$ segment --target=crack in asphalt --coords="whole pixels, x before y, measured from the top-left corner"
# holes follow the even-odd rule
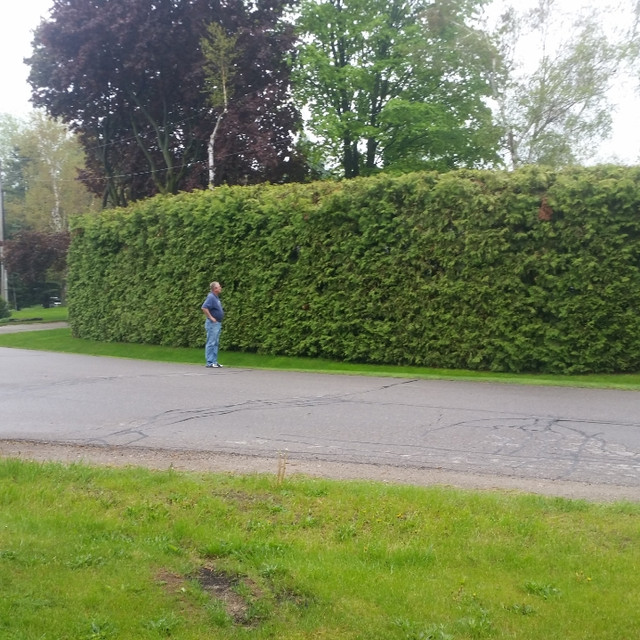
[[[568,412],[578,414],[578,418],[560,414],[564,405],[556,399],[545,413],[547,393],[540,393],[540,405],[533,404],[529,398],[519,406],[519,395],[507,392],[493,404],[480,401],[481,392],[465,396],[465,385],[460,395],[440,395],[441,386],[407,389],[426,381],[413,379],[359,381],[351,391],[346,384],[319,385],[317,378],[289,388],[302,391],[301,395],[279,398],[274,396],[290,387],[274,386],[260,373],[256,390],[267,397],[230,402],[212,406],[193,407],[192,379],[211,378],[213,395],[218,381],[248,372],[243,369],[224,369],[221,377],[203,370],[164,369],[160,372],[74,376],[68,372],[59,380],[46,370],[22,386],[4,385],[1,399],[23,395],[28,402],[35,398],[38,408],[51,397],[55,402],[83,398],[83,393],[108,403],[114,398],[129,398],[132,389],[138,392],[138,405],[153,397],[154,380],[190,378],[167,386],[154,415],[128,420],[133,415],[146,415],[147,407],[130,413],[128,404],[101,423],[87,428],[79,425],[73,433],[75,443],[114,446],[206,446],[231,453],[270,454],[281,449],[301,458],[382,463],[390,465],[512,474],[583,481],[588,477],[609,482],[623,478],[631,486],[640,486],[640,449],[627,445],[636,441],[630,431],[640,429],[640,423],[635,418],[635,400],[622,405],[626,410],[607,413],[598,409],[592,418],[575,400]],[[236,392],[235,377],[227,400],[257,395],[250,386]],[[316,387],[340,392],[311,395],[303,395]],[[378,428],[376,435],[368,438],[368,420]],[[183,408],[172,407],[186,388]],[[622,415],[620,420],[595,419],[601,415]],[[544,407],[527,412],[527,406]],[[510,403],[517,410],[507,410]]]
[[[600,469],[604,476],[622,475],[640,484],[640,453],[621,445],[608,445],[603,438],[603,428],[621,423],[546,416],[530,417],[511,412],[480,411],[494,416],[478,419],[447,422],[446,415],[448,408],[388,402],[384,404],[424,410],[438,410],[433,423],[420,424],[416,429],[423,442],[404,442],[331,437],[316,432],[307,434],[279,432],[266,438],[252,435],[249,439],[225,440],[216,443],[217,448],[231,452],[244,453],[264,452],[265,448],[284,450],[293,455],[328,459],[357,461],[363,458],[362,448],[366,449],[368,459],[384,463],[456,469],[462,465],[473,470],[508,473],[516,471],[536,476],[538,462],[544,457],[554,470],[548,472],[548,477],[565,480],[579,478],[585,467]],[[153,429],[220,417],[242,412],[257,412],[360,403],[371,404],[361,398],[363,392],[307,397],[297,397],[274,400],[253,400],[216,407],[168,410],[102,437],[82,441],[111,445],[116,441],[129,445],[139,445],[149,438]],[[640,427],[635,421],[629,426]],[[449,442],[459,442],[456,447]]]

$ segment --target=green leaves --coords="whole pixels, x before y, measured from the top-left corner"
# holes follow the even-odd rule
[[[503,15],[501,46],[507,67],[508,78],[494,80],[497,122],[505,132],[503,147],[510,166],[514,168],[530,164],[541,164],[558,167],[571,165],[582,159],[592,158],[598,142],[607,137],[611,127],[611,105],[607,97],[612,82],[630,52],[627,42],[614,43],[602,27],[606,22],[604,13],[607,9],[593,6],[587,14],[576,12],[568,23],[551,0],[541,0],[534,12],[517,14],[513,10]],[[516,60],[514,54],[525,41],[539,43],[536,60],[527,49],[527,60]]]
[[[323,357],[347,361],[518,372],[525,371],[565,373],[638,371],[640,359],[640,172],[637,168],[603,167],[553,172],[535,166],[512,173],[468,171],[412,174],[303,185],[224,188],[144,201],[131,208],[82,219],[75,230],[69,258],[69,309],[74,335],[87,338],[197,347],[204,342],[201,305],[212,279],[222,282],[226,316],[222,348],[276,354]]]
[[[484,100],[491,93],[487,78],[492,65],[493,48],[488,38],[476,29],[474,15],[482,0],[458,0],[436,7],[422,0],[408,2],[371,0],[305,0],[297,25],[302,37],[293,77],[294,92],[298,100],[310,113],[307,125],[323,150],[327,166],[347,178],[373,174],[383,168],[401,171],[485,165],[494,161],[499,136],[491,122],[491,113]]]

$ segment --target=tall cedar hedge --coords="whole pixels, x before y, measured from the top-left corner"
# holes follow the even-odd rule
[[[604,167],[553,172],[535,166],[514,173],[468,171],[391,176],[304,185],[238,187],[149,199],[129,207],[78,219],[69,256],[69,312],[74,336],[92,339],[183,346],[202,346],[205,337],[200,307],[212,279],[221,281],[226,312],[221,348],[275,354],[317,356],[340,360],[516,372],[531,371],[566,373],[639,371],[640,362],[640,168]]]

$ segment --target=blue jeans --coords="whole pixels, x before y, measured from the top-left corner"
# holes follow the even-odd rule
[[[217,363],[219,343],[222,326],[220,322],[213,322],[207,318],[205,321],[205,329],[207,338],[205,348],[206,364],[213,364]]]

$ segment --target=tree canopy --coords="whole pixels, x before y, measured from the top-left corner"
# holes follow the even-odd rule
[[[507,74],[495,83],[496,119],[505,132],[503,145],[507,162],[512,169],[527,164],[543,164],[556,167],[568,165],[592,157],[599,141],[610,133],[612,118],[608,91],[621,63],[630,54],[626,41],[614,43],[603,30],[602,9],[592,9],[587,13],[563,16],[553,0],[540,0],[533,10],[522,12],[511,9],[503,14],[499,28],[502,54],[507,66]],[[514,54],[523,37],[534,38],[537,43],[535,55],[526,60],[526,69]]]
[[[320,176],[352,177],[386,171],[438,170],[537,163],[561,166],[587,158],[589,149],[607,134],[611,119],[606,93],[617,65],[633,46],[612,44],[601,28],[602,8],[587,16],[570,16],[559,48],[548,47],[555,13],[554,0],[539,0],[534,10],[524,15],[509,11],[499,31],[490,31],[481,19],[491,0],[155,0],[54,0],[51,16],[36,29],[30,76],[33,102],[76,132],[87,156],[81,179],[106,206],[123,204],[152,195],[230,184],[295,181]],[[510,48],[528,28],[538,35],[540,59],[536,68],[519,69],[510,55]]]
[[[207,143],[217,112],[205,90],[205,74],[200,43],[207,33],[207,25],[215,21],[237,38],[233,94],[235,98],[224,121],[217,165],[219,183],[283,181],[293,172],[293,132],[297,129],[299,116],[288,98],[289,68],[286,60],[293,43],[292,29],[280,20],[288,0],[260,0],[250,4],[237,0],[160,0],[150,3],[145,0],[55,0],[50,19],[41,23],[35,34],[30,76],[33,103],[66,122],[79,135],[87,156],[87,168],[82,177],[85,183],[103,198],[104,204],[118,205],[159,192],[166,194],[207,185]]]
[[[63,294],[66,275],[66,261],[70,238],[69,231],[46,232],[31,230],[22,230],[5,243],[5,253],[4,260],[9,276],[9,298],[17,307],[41,303],[48,306],[49,298],[52,294],[58,295]]]
[[[60,271],[66,269],[66,257],[70,239],[68,231],[52,232],[30,231],[21,231],[11,240],[7,242],[6,262],[8,271],[13,275],[19,275],[26,285],[33,286],[44,281],[48,270],[53,269]]]
[[[308,127],[323,147],[328,161],[341,168],[346,178],[369,173],[381,168],[408,170],[426,168],[447,169],[462,166],[479,166],[495,160],[499,134],[492,124],[492,114],[485,98],[491,94],[490,76],[497,59],[496,49],[474,21],[478,9],[484,4],[484,0],[332,0],[303,0],[299,25],[302,41],[295,73],[298,101],[309,109]]]
[[[97,209],[97,201],[78,180],[78,172],[84,169],[84,153],[77,139],[62,122],[47,117],[40,111],[33,111],[27,119],[18,119],[0,114],[0,157],[3,185],[7,236],[10,237],[22,230],[53,232],[68,230],[70,216]]]
[[[52,294],[62,295],[66,274],[66,253],[69,242],[69,221],[72,216],[98,209],[99,203],[78,179],[78,171],[84,167],[84,155],[76,137],[59,121],[49,118],[40,111],[35,111],[25,120],[0,114],[0,169],[2,181],[5,223],[4,265],[8,272],[9,298],[16,307],[47,301]]]

